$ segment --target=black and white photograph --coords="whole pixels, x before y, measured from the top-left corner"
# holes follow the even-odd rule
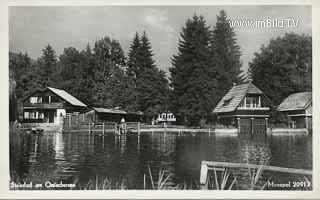
[[[313,94],[312,61],[312,30],[312,5],[204,5],[121,5],[79,6],[75,5],[37,6],[14,5],[8,6],[8,76],[9,96],[8,121],[9,154],[8,191],[66,190],[70,191],[135,190],[147,191],[160,190],[184,190],[299,191],[313,191],[315,177],[313,173],[314,137],[312,98]]]

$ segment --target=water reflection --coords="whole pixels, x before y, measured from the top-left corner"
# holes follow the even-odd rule
[[[173,184],[199,180],[200,164],[202,160],[233,162],[248,162],[258,164],[262,162],[268,165],[307,169],[312,169],[312,136],[276,136],[268,137],[232,136],[198,135],[184,134],[180,135],[165,133],[151,133],[147,134],[119,136],[111,135],[91,135],[78,133],[68,134],[55,133],[57,134],[29,135],[13,135],[10,139],[10,172],[23,179],[42,181],[47,180],[63,180],[72,181],[77,178],[82,186],[86,185],[90,179],[95,179],[96,176],[105,177],[118,181],[125,179],[128,188],[143,189],[143,174],[149,175],[148,166],[152,169],[152,174],[157,177],[160,169],[165,169],[167,174],[172,173],[169,181]]]

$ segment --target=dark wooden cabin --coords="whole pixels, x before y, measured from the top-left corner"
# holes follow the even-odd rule
[[[267,121],[269,117],[270,104],[268,99],[262,91],[252,83],[250,82],[244,84],[238,85],[234,85],[219,102],[213,111],[213,113],[217,115],[218,119],[218,123],[222,124],[228,127],[235,127],[239,129],[239,132],[249,132],[247,133],[265,132],[267,127]]]
[[[303,128],[312,129],[312,93],[310,92],[302,92],[300,93],[296,93],[289,96],[279,105],[277,110],[285,115],[287,119],[289,129],[290,128]]]
[[[124,118],[126,122],[140,122],[142,119],[143,113],[141,112],[129,112],[122,110],[117,109],[101,108],[91,108],[93,109],[85,113],[85,117],[87,122],[90,123],[100,123],[111,122],[115,122],[119,123],[120,122],[122,118]]]
[[[87,110],[87,106],[79,100],[74,97],[68,93],[66,91],[50,87],[41,90],[37,90],[27,97],[22,101],[23,111],[23,123],[47,123],[62,124],[64,116],[68,113],[72,113],[77,112],[81,113]]]

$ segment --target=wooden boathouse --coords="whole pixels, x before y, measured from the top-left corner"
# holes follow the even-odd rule
[[[283,113],[286,117],[289,129],[290,128],[301,128],[312,129],[312,93],[310,92],[301,92],[299,93],[295,93],[288,96],[278,107],[277,111]]]
[[[108,108],[96,107],[95,107],[90,110],[84,114],[85,119],[86,123],[97,123],[114,122],[118,123],[123,119],[127,122],[141,122],[142,120],[143,113],[139,111],[140,112],[129,112],[124,110]]]
[[[218,118],[218,123],[224,125],[228,127],[237,127],[240,134],[241,133],[265,133],[267,129],[270,107],[270,101],[262,91],[250,81],[247,83],[233,86],[218,103],[213,112]]]
[[[63,90],[50,87],[45,88],[34,92],[25,98],[24,98],[22,102],[23,110],[23,118],[22,123],[50,124],[61,125],[62,127],[63,122],[63,118],[69,113],[79,113],[87,111],[87,106],[79,100],[70,94]]]

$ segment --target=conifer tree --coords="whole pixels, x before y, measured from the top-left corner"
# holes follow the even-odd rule
[[[240,60],[241,52],[240,47],[237,43],[236,38],[236,34],[234,30],[230,25],[227,18],[226,12],[222,9],[217,17],[217,21],[212,33],[212,38],[211,42],[212,54],[213,61],[212,62],[216,64],[218,84],[218,87],[216,93],[217,98],[215,103],[232,87],[233,83],[241,84],[244,80],[243,73],[241,69],[242,64]]]
[[[48,44],[42,51],[42,55],[40,59],[38,60],[39,80],[40,78],[38,85],[42,88],[49,86],[55,86],[56,84],[56,80],[55,80],[57,73],[57,58],[55,50]]]
[[[138,78],[137,77],[137,74],[139,74],[140,67],[141,63],[140,64],[141,54],[140,50],[141,48],[141,44],[139,35],[136,31],[136,33],[132,42],[128,55],[128,61],[127,74],[134,79]]]
[[[166,96],[168,89],[168,81],[165,76],[165,73],[157,68],[153,59],[152,47],[145,31],[140,38],[138,33],[136,33],[130,48],[128,60],[128,67],[127,72],[130,82],[132,79],[133,85],[132,90],[130,95],[132,100],[135,111],[143,111],[149,120],[154,116],[161,112],[165,103],[164,98]]]
[[[205,19],[201,16],[194,15],[192,18],[188,19],[182,30],[178,48],[178,54],[173,56],[172,61],[173,66],[170,70],[171,74],[171,78],[172,94],[170,99],[173,112],[175,113],[176,117],[183,119],[184,123],[188,123],[190,125],[198,125],[200,120],[211,114],[213,108],[212,97],[214,94],[216,82],[215,79],[215,66],[211,63],[209,46],[210,40],[210,33],[209,28],[206,24]]]

